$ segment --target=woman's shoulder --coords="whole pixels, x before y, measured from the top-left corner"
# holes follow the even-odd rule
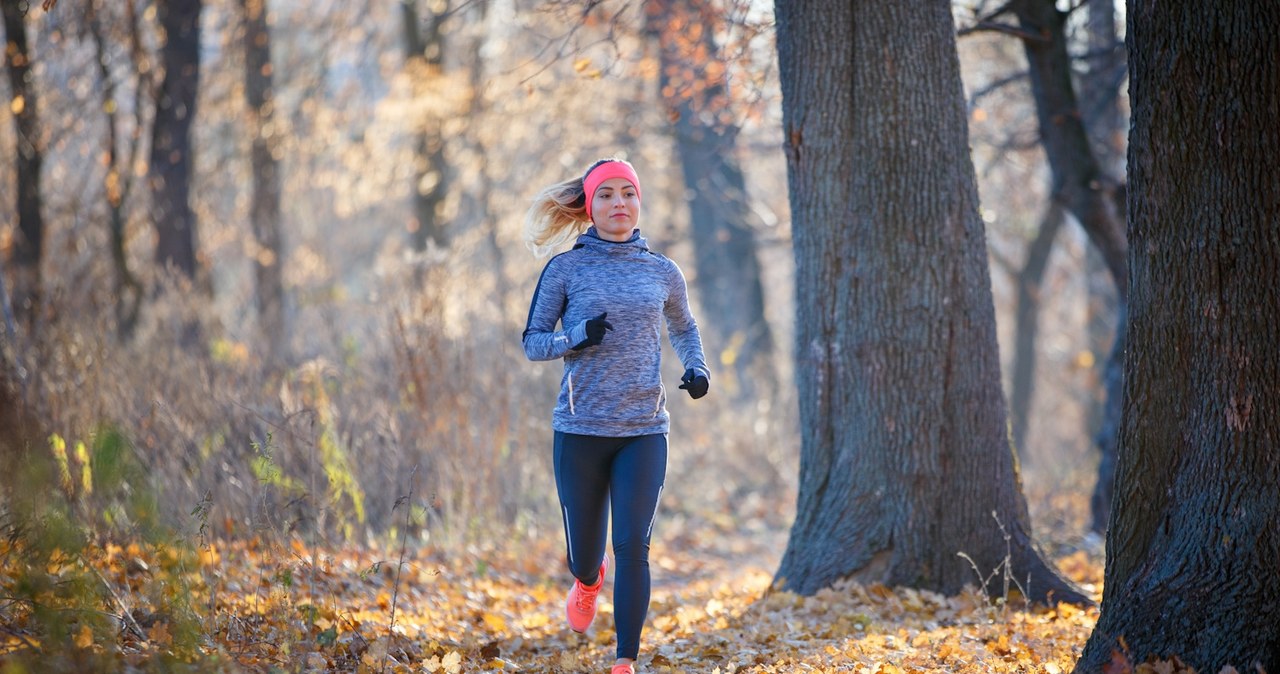
[[[673,259],[657,251],[650,250],[649,253],[657,264],[668,274],[682,274],[680,267]]]
[[[561,252],[554,255],[549,258],[544,266],[544,273],[549,270],[571,266],[577,263],[581,258],[581,254],[576,247]]]

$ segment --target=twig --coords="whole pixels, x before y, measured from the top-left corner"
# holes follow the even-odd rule
[[[390,657],[390,647],[394,642],[394,627],[396,615],[401,572],[405,564],[404,560],[406,552],[408,531],[411,523],[412,507],[412,499],[416,485],[416,474],[419,466],[415,465],[410,476],[410,487],[408,495],[398,500],[393,509],[402,503],[406,504],[405,513],[405,522],[401,537],[401,547],[394,582],[390,611],[390,619],[388,627],[388,647],[384,653],[380,672],[386,672],[387,661]]]
[[[974,24],[957,30],[957,36],[959,37],[978,32],[982,26],[986,26],[994,23],[996,18],[1012,10],[1013,0],[1009,0],[994,10],[984,16],[975,19]],[[978,14],[975,10],[974,15]]]
[[[99,570],[87,561],[82,559],[84,565],[92,571],[109,593],[121,612],[120,619],[123,625],[127,628],[139,639],[143,641],[147,640],[147,636],[140,626],[132,616],[127,606]]]
[[[957,31],[957,36],[961,37],[979,32],[994,32],[1006,34],[1026,41],[1042,43],[1046,43],[1050,40],[1043,35],[1029,31],[1014,25],[991,21],[984,21]]]
[[[8,625],[0,624],[0,630],[2,630],[6,633],[19,639],[29,648],[38,652],[41,650],[39,644],[30,640],[26,635],[10,628]]]
[[[1021,81],[1028,77],[1029,71],[1023,70],[1018,72],[996,79],[989,83],[984,87],[973,92],[969,98],[968,105],[970,109],[974,108],[979,104],[980,100],[990,94],[995,93],[1004,87]]]

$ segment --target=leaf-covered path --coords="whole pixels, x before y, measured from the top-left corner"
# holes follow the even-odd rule
[[[184,554],[167,547],[105,545],[50,570],[55,578],[92,566],[111,597],[104,605],[127,617],[122,627],[106,630],[72,622],[68,627],[72,653],[51,654],[47,662],[56,671],[71,671],[87,658],[117,663],[122,671],[156,668],[157,664],[194,660],[197,671],[300,672],[604,672],[613,659],[612,607],[606,590],[597,622],[586,636],[569,632],[562,617],[566,579],[558,540],[520,549],[474,549],[448,557],[425,549],[399,560],[399,550],[317,549],[302,544],[270,545],[259,542],[214,543]],[[785,543],[785,531],[760,528],[750,531],[714,530],[703,536],[678,535],[655,544],[652,559],[654,589],[640,660],[641,672],[1059,672],[1070,671],[1096,619],[1096,611],[1068,607],[1029,609],[988,603],[973,595],[946,597],[911,590],[845,585],[808,598],[768,590],[772,571]],[[30,659],[39,644],[28,626],[33,614],[11,605],[4,617],[10,656]],[[1096,591],[1101,579],[1100,559],[1076,552],[1057,561],[1067,575]],[[172,598],[176,591],[190,598],[187,627],[182,627]]]

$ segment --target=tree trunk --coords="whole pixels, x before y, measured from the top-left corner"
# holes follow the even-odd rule
[[[732,119],[723,67],[707,67],[718,52],[714,32],[717,11],[705,0],[664,0],[646,5],[648,29],[660,42],[660,92],[670,112],[688,200],[695,263],[694,284],[712,342],[726,364],[725,377],[717,382],[738,399],[750,399],[759,391],[771,391],[777,383],[772,365],[773,337],[764,315],[764,303],[755,236],[743,172],[739,166],[736,140],[739,130]]]
[[[252,135],[251,160],[253,184],[250,211],[251,226],[257,245],[254,261],[259,329],[267,348],[267,356],[273,361],[282,354],[286,335],[285,324],[283,274],[283,247],[280,218],[281,179],[276,155],[277,135],[274,131],[271,46],[266,0],[240,0],[244,21],[245,75],[245,91],[250,131]]]
[[[1080,98],[1086,130],[1104,176],[1123,176],[1126,135],[1125,121],[1119,103],[1119,94],[1127,72],[1123,41],[1118,38],[1115,0],[1090,0],[1084,8],[1087,13],[1085,28],[1089,56],[1084,75],[1080,80]],[[1122,200],[1116,214],[1122,218],[1125,212]]]
[[[4,59],[12,96],[9,106],[14,118],[16,154],[16,207],[18,226],[12,252],[13,277],[12,302],[18,322],[24,322],[38,313],[41,282],[40,266],[43,246],[43,224],[41,212],[41,170],[43,158],[43,140],[38,117],[38,99],[25,22],[30,3],[26,0],[0,0],[3,16],[5,35]]]
[[[797,284],[796,366],[802,433],[800,479],[796,518],[774,585],[807,594],[845,578],[954,593],[996,575],[983,590],[998,595],[1001,577],[1019,583],[1034,600],[1088,601],[1043,560],[1032,541],[1016,463],[1007,434],[986,249],[973,168],[968,152],[968,132],[950,4],[944,0],[913,6],[884,0],[862,3],[777,2],[778,44]]]
[[[1086,416],[1086,433],[1093,438],[1100,454],[1095,487],[1091,498],[1090,529],[1100,534],[1105,533],[1113,491],[1115,456],[1121,406],[1123,372],[1124,322],[1114,286],[1107,276],[1104,262],[1096,246],[1086,253],[1086,269],[1088,289],[1088,342],[1095,361],[1094,372],[1101,374],[1091,383],[1095,397]],[[1124,175],[1125,121],[1119,105],[1119,92],[1127,71],[1122,40],[1118,39],[1115,0],[1092,0],[1085,6],[1088,51],[1090,55],[1084,76],[1080,80],[1081,105],[1092,146],[1104,174],[1111,176]],[[1123,217],[1126,211],[1124,184],[1116,192],[1114,202],[1117,215]]]
[[[1041,305],[1041,286],[1056,236],[1064,220],[1064,210],[1059,203],[1051,201],[1041,222],[1039,231],[1027,250],[1026,258],[1018,277],[1018,289],[1015,316],[1015,349],[1011,371],[1010,411],[1013,443],[1021,459],[1027,457],[1025,445],[1034,390],[1036,357],[1036,342],[1038,334],[1038,316]]]
[[[1108,556],[1100,618],[1075,671],[1099,672],[1111,661],[1177,657],[1200,672],[1217,672],[1229,664],[1241,672],[1280,671],[1280,491],[1280,343],[1276,339],[1280,316],[1280,229],[1280,160],[1274,150],[1280,146],[1280,6],[1264,2],[1167,4],[1145,0],[1128,4],[1132,118],[1129,154],[1131,308],[1115,498],[1107,539]]]
[[[126,219],[124,207],[133,186],[133,167],[141,136],[141,119],[134,126],[127,155],[122,157],[118,118],[118,90],[110,68],[107,37],[104,33],[100,12],[105,0],[92,0],[87,6],[87,21],[94,44],[101,90],[102,108],[107,129],[106,148],[106,169],[103,175],[103,187],[108,209],[110,250],[115,276],[114,288],[116,308],[117,330],[121,336],[130,336],[136,324],[143,296],[141,284],[129,268],[126,250]],[[136,38],[136,16],[132,0],[127,0],[126,7],[130,27]],[[138,112],[143,81],[149,81],[140,74],[133,108]]]
[[[441,119],[432,115],[424,115],[417,123],[414,151],[413,219],[409,225],[411,246],[417,253],[427,250],[429,241],[436,246],[445,246],[447,239],[444,220],[441,211],[447,192],[447,180]],[[430,11],[423,32],[422,20],[417,10],[417,0],[406,0],[401,3],[407,66],[415,84],[416,96],[431,96],[426,85],[430,79],[442,77],[445,49],[442,25],[449,12],[449,3],[445,2],[441,9]]]
[[[1112,196],[1116,182],[1105,175],[1092,151],[1077,101],[1064,29],[1066,14],[1057,10],[1054,0],[1016,0],[1011,5],[1023,30],[1034,36],[1023,40],[1041,137],[1051,171],[1053,183],[1052,193],[1075,217],[1104,256],[1122,298],[1127,295],[1126,247],[1124,225],[1115,210]]]
[[[1125,259],[1127,244],[1123,220],[1116,211],[1114,195],[1118,187],[1117,182],[1105,174],[1094,154],[1077,101],[1065,31],[1066,14],[1057,9],[1054,0],[1015,0],[1011,5],[1023,30],[1033,36],[1023,39],[1042,142],[1052,175],[1052,198],[1064,204],[1085,230],[1090,240],[1101,254],[1115,282],[1118,299],[1116,311],[1119,316],[1124,315],[1128,278]],[[1112,435],[1101,432],[1096,437],[1100,454],[1099,475],[1093,499],[1094,525],[1109,508],[1108,498],[1110,481],[1107,471],[1114,463],[1115,443]],[[1117,330],[1114,347],[1104,370],[1104,380],[1120,374],[1119,359],[1124,352],[1123,331]],[[1109,397],[1105,403],[1104,419],[1118,417],[1119,398]]]
[[[152,198],[152,214],[157,231],[156,261],[163,268],[173,268],[189,279],[194,279],[197,271],[196,248],[196,219],[190,205],[190,189],[193,168],[191,130],[195,115],[199,82],[199,65],[201,0],[157,0],[157,12],[162,34],[160,54],[164,75],[157,93],[148,179]]]

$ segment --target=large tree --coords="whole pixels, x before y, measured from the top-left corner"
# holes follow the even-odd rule
[[[11,99],[7,104],[13,114],[16,146],[15,164],[17,179],[16,207],[18,228],[14,238],[13,267],[13,305],[20,320],[33,316],[39,304],[40,274],[44,229],[41,211],[41,169],[43,161],[43,139],[38,117],[37,90],[32,63],[32,53],[27,39],[26,17],[30,9],[29,0],[0,0],[3,17],[5,42],[3,56],[11,90]]]
[[[956,592],[1002,569],[1034,599],[1086,600],[1045,561],[1034,545],[1017,467],[1007,433],[985,239],[973,169],[952,16],[947,0],[915,4],[878,0],[853,4],[810,1],[776,3],[785,138],[796,267],[796,365],[802,436],[797,514],[775,584],[808,594],[843,578]]]
[[[1280,158],[1280,29],[1280,6],[1266,2],[1170,3],[1131,1],[1127,9],[1132,117],[1128,162],[1130,303],[1121,431],[1101,616],[1075,671],[1100,672],[1110,660],[1178,657],[1201,672],[1216,672],[1228,664],[1240,671],[1280,671],[1280,402]]]
[[[707,0],[663,0],[646,4],[647,31],[656,37],[659,47],[659,89],[668,112],[686,190],[696,271],[693,280],[715,350],[727,363],[721,384],[736,397],[749,398],[759,389],[770,390],[776,384],[772,366],[773,338],[764,314],[764,299],[752,212],[747,194],[745,176],[739,163],[738,126],[733,116],[725,67],[716,60],[720,52],[714,29],[726,22],[722,11]]]

